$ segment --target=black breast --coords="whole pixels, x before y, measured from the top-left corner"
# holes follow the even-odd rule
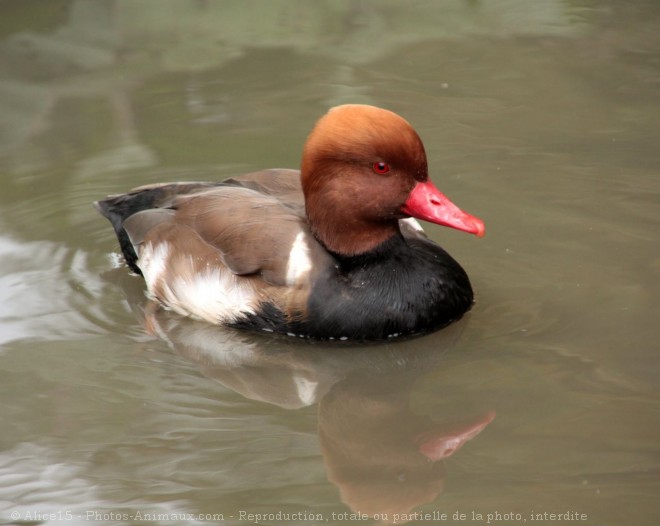
[[[405,335],[419,334],[436,330],[458,319],[472,307],[473,293],[467,274],[451,256],[435,243],[424,239],[405,239],[400,236],[395,236],[367,254],[351,257],[335,256],[337,264],[323,273],[316,282],[310,296],[307,319],[297,329],[311,337],[324,338],[375,340]]]

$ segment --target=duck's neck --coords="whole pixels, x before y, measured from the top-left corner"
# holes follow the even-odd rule
[[[392,256],[400,253],[400,250],[406,250],[401,246],[405,245],[405,241],[399,230],[380,243],[368,250],[353,254],[342,253],[331,250],[329,251],[338,263],[340,268],[345,271],[350,271],[357,268],[362,268],[377,262],[383,262]]]
[[[393,237],[400,237],[398,219],[374,222],[344,215],[338,216],[330,211],[323,210],[320,214],[308,211],[308,217],[313,234],[317,239],[329,252],[345,257],[359,256],[373,251]]]

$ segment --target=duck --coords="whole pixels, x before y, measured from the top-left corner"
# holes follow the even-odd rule
[[[144,278],[147,295],[163,307],[182,315],[233,328],[320,340],[378,341],[430,333],[456,321],[472,308],[475,296],[467,274],[460,264],[424,233],[418,219],[481,236],[485,233],[484,221],[459,209],[430,181],[424,143],[408,121],[392,111],[370,105],[350,104],[333,107],[316,122],[304,145],[300,169],[267,169],[217,181],[160,183],[144,186],[94,202],[96,209],[111,222],[128,268]]]

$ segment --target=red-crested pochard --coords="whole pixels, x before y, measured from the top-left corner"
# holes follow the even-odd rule
[[[333,108],[317,122],[304,147],[301,170],[274,169],[257,172],[218,182],[188,182],[145,186],[95,203],[98,210],[112,223],[128,266],[144,277],[150,295],[166,307],[183,314],[227,326],[320,339],[376,340],[430,332],[457,320],[473,305],[473,292],[466,272],[447,252],[427,238],[413,217],[483,236],[484,222],[458,209],[429,180],[424,145],[410,124],[395,113],[368,105],[345,105]]]

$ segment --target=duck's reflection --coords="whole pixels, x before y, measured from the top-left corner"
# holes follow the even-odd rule
[[[416,379],[425,369],[416,368],[387,374],[377,379],[367,374],[357,374],[337,383],[319,403],[319,438],[329,480],[339,488],[343,502],[352,509],[372,516],[376,514],[392,516],[407,513],[417,506],[434,500],[443,490],[445,477],[442,460],[452,455],[468,441],[480,433],[494,419],[494,412],[472,415],[462,421],[443,421],[441,416],[439,421],[417,415],[410,409],[410,392]]]
[[[443,353],[454,345],[462,330],[461,322],[429,337],[384,346],[354,347],[307,344],[235,331],[179,317],[147,301],[133,283],[125,287],[131,306],[147,331],[167,341],[178,353],[197,364],[204,374],[247,398],[291,409],[318,404],[318,433],[328,478],[339,489],[342,500],[351,510],[370,515],[390,515],[409,513],[413,508],[432,501],[442,492],[445,478],[442,462],[479,434],[494,419],[495,413],[484,408],[473,409],[471,414],[457,414],[455,397],[447,400],[447,414],[434,414],[433,418],[416,414],[411,405],[411,394],[421,376],[435,368],[442,361]]]

